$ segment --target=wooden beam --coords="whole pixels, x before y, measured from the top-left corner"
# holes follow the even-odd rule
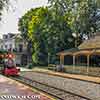
[[[60,55],[60,64],[64,64],[64,55]]]
[[[73,73],[75,70],[75,55],[73,55]]]
[[[89,71],[90,60],[89,62],[90,58],[89,60],[90,56],[91,55],[87,55],[87,74]]]
[[[73,65],[75,65],[75,55],[73,55]]]

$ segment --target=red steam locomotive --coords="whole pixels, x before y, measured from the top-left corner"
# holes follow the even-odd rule
[[[0,65],[1,69],[1,73],[8,76],[15,76],[19,75],[20,70],[16,65],[14,59],[15,55],[10,53],[2,54],[1,52],[0,57],[0,63],[1,67]]]

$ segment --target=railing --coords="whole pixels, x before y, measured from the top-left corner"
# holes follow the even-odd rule
[[[27,50],[21,50],[23,51],[12,49],[14,50],[10,52],[16,53],[20,54],[18,53],[22,54],[27,52]]]
[[[100,78],[100,67],[88,66],[83,66],[79,65],[81,66],[77,65],[73,66],[74,65],[64,65],[64,72],[66,73],[79,74],[87,75],[92,76],[99,76]],[[56,70],[56,65],[50,64],[49,63],[48,69],[51,70]]]
[[[69,65],[65,65],[65,71],[69,73],[83,74],[86,75],[96,76],[100,76],[100,67],[96,67],[88,66],[77,66]]]

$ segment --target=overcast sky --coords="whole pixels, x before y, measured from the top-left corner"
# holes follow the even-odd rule
[[[23,15],[31,8],[33,8],[41,6],[46,6],[47,4],[47,0],[16,0],[18,2],[13,1],[15,0],[11,0],[10,1],[13,6],[13,8],[10,6],[8,13],[5,9],[3,12],[2,20],[0,26],[0,38],[2,35],[3,34],[11,32],[16,33],[18,32],[18,25],[17,27],[18,23],[18,19]]]

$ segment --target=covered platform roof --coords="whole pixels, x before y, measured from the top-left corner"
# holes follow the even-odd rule
[[[77,48],[70,48],[72,49],[65,50],[58,53],[56,54],[59,55],[68,55],[68,54],[72,55],[76,52],[80,50]]]
[[[87,49],[83,49],[74,48],[70,49],[67,50],[63,51],[62,51],[56,54],[59,55],[77,55],[82,54],[87,55],[96,54],[100,54],[100,48],[95,48]]]
[[[100,54],[100,33],[97,34],[93,37],[87,40],[86,40],[80,45],[76,48],[73,48],[59,52],[59,53],[56,54],[59,55],[78,55],[82,54],[87,55],[96,54]]]

